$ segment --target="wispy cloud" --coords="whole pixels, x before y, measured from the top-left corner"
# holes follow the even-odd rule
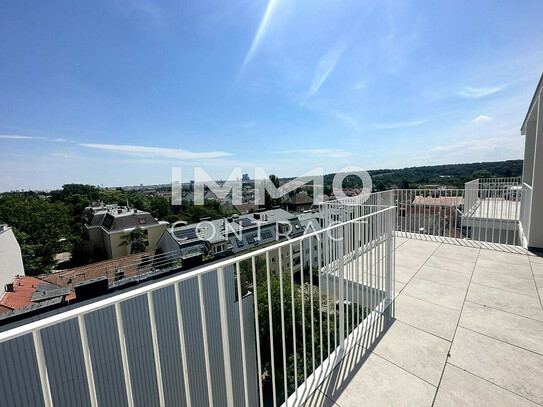
[[[310,94],[312,95],[316,93],[320,88],[334,69],[339,59],[345,50],[347,46],[347,41],[339,41],[334,47],[321,57],[317,65],[310,88]]]
[[[231,155],[231,153],[218,151],[208,152],[193,152],[188,150],[167,148],[141,146],[127,145],[97,144],[82,143],[78,146],[106,151],[129,154],[145,157],[159,157],[173,159],[187,159],[192,160],[222,157]]]
[[[308,154],[316,156],[330,157],[337,158],[351,156],[353,153],[339,149],[299,149],[297,150],[288,150],[275,152],[275,154]]]
[[[263,38],[269,26],[271,18],[279,0],[269,0],[267,7],[258,29],[253,40],[250,48],[245,58],[236,79],[239,79],[243,73],[246,67],[249,63],[258,49]]]
[[[358,90],[362,89],[366,87],[366,82],[364,81],[360,81],[353,85],[352,90]]]
[[[23,140],[43,140],[46,138],[40,137],[23,136],[19,135],[0,135],[0,139],[4,139]]]
[[[506,137],[494,137],[486,139],[479,139],[463,141],[447,145],[439,145],[427,151],[427,157],[436,157],[437,152],[443,159],[451,162],[488,161],[521,158],[523,154],[524,147],[523,143],[520,143],[517,135]]]
[[[139,17],[143,17],[152,22],[153,25],[160,27],[166,26],[166,14],[162,9],[150,0],[139,0],[135,1],[117,0],[115,4],[122,15],[129,19],[133,19]]]
[[[386,129],[394,129],[398,128],[411,127],[418,126],[423,124],[428,120],[421,120],[419,121],[408,122],[404,122],[388,123],[376,124],[376,127]]]
[[[489,121],[493,118],[490,117],[485,115],[480,115],[474,119],[473,122],[477,123]]]
[[[499,85],[501,86],[473,88],[475,87],[464,87],[459,93],[459,95],[470,98],[478,98],[490,95],[498,92],[504,89],[508,85]]]

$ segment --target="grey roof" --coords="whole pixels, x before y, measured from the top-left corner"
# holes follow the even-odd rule
[[[273,210],[263,211],[252,214],[241,215],[235,218],[221,219],[203,222],[197,230],[197,225],[194,224],[166,230],[176,239],[180,246],[185,247],[192,245],[195,242],[201,242],[218,243],[228,241],[229,247],[236,253],[266,244],[277,240],[276,222],[289,222],[292,226],[291,238],[303,234],[304,228],[297,217],[282,209],[271,209]],[[242,239],[238,244],[237,236],[241,233]],[[260,227],[260,237],[257,235]]]
[[[138,212],[136,213],[121,214],[116,216],[109,213],[105,215],[101,224],[103,227],[109,231],[117,231],[139,227],[144,228],[150,225],[157,225],[158,223],[149,213],[145,212]]]

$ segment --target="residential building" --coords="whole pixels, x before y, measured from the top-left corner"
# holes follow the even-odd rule
[[[522,188],[523,204],[522,215],[526,225],[539,225],[543,224],[543,176],[543,102],[542,98],[543,88],[543,75],[542,75],[532,99],[521,129],[521,132],[525,137],[524,165],[523,169]],[[525,229],[526,241],[527,246],[535,248],[543,248],[543,227],[533,227]]]
[[[157,242],[169,223],[162,221],[158,221],[147,212],[127,208],[116,205],[106,205],[98,208],[92,207],[88,209],[85,218],[86,221],[85,225],[89,239],[97,247],[95,248],[109,259],[114,259],[132,254],[130,246],[120,245],[123,241],[122,237],[126,235],[137,228],[141,229],[144,233],[146,237],[145,244],[147,251],[155,251]]]
[[[13,232],[12,228],[4,224],[0,224],[0,287],[2,287],[6,284],[10,283],[16,276],[22,276],[25,274],[21,251],[20,247]]]
[[[293,212],[301,212],[306,210],[310,210],[313,206],[313,197],[309,196],[307,192],[303,191],[304,192],[299,192],[288,198],[283,204],[288,211]]]

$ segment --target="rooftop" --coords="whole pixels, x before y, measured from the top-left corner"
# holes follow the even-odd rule
[[[360,406],[362,399],[367,406],[464,406],[468,405],[495,406],[532,406],[543,403],[543,313],[541,298],[543,291],[543,259],[528,252],[510,253],[397,237],[395,284],[398,295],[390,312],[382,316],[350,351],[305,405],[310,406]]]

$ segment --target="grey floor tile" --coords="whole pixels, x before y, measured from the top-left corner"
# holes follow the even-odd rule
[[[459,324],[461,326],[506,342],[543,355],[543,322],[512,314],[477,304],[465,302]]]
[[[459,327],[454,339],[449,362],[454,365],[537,403],[543,404],[543,356],[497,340],[463,328]]]
[[[472,279],[472,283],[480,284],[504,290],[518,293],[530,296],[537,297],[537,290],[536,292],[534,281],[532,277],[526,277],[507,275],[509,274],[494,273],[484,269],[478,269],[476,266]]]
[[[437,394],[434,407],[455,407],[466,406],[489,407],[536,407],[536,404],[524,398],[452,365],[447,363]]]
[[[505,252],[501,252],[493,250],[486,250],[482,249],[479,254],[479,259],[488,260],[515,265],[522,265],[529,266],[528,256],[524,254],[509,253]]]
[[[379,356],[365,351],[360,346],[361,352],[350,352],[342,362],[334,371],[321,387],[321,391],[342,407],[380,407],[384,406],[405,407],[426,407],[431,406],[436,389],[435,387],[387,361]]]
[[[476,264],[476,269],[482,269],[486,270],[490,272],[526,277],[531,275],[532,271],[529,264],[527,263],[512,264],[499,261],[484,259],[479,258]]]
[[[432,267],[425,265],[417,272],[416,277],[420,279],[426,280],[464,290],[468,287],[470,281],[471,275],[464,274],[448,270]]]
[[[397,265],[394,270],[395,276],[395,280],[404,283],[404,284],[409,282],[413,276],[417,273],[417,269],[408,268]]]
[[[465,261],[462,259],[454,259],[443,257],[441,257],[436,254],[434,254],[424,265],[442,269],[449,270],[465,274],[471,275],[474,269],[475,265],[475,260],[471,261]]]
[[[410,256],[406,254],[401,254],[396,251],[395,258],[395,267],[402,267],[417,270],[424,265],[426,259]]]
[[[408,296],[404,295],[400,295],[395,301],[394,316],[397,320],[403,322],[447,340],[451,342],[460,316],[460,312]]]
[[[533,274],[538,275],[543,275],[543,263],[531,262],[530,264]]]
[[[441,284],[437,284],[433,282],[419,279],[415,276],[403,290],[401,294],[406,295],[455,310],[460,311],[464,300],[465,294],[467,290],[463,290],[451,287]]]
[[[459,246],[450,244],[442,244],[436,251],[434,254],[440,257],[455,259],[460,259],[464,261],[476,261],[479,253],[480,249],[476,248]]]
[[[447,354],[450,347],[450,342],[394,319],[390,318],[386,318],[384,323],[386,325],[386,333],[377,341],[369,345],[369,350],[391,362],[399,366],[418,377],[427,381],[432,384],[437,386],[445,363],[447,358]],[[363,341],[361,345],[366,345]]]
[[[478,284],[471,282],[466,300],[472,302],[515,314],[543,321],[543,311],[540,302],[538,298],[516,293]]]

